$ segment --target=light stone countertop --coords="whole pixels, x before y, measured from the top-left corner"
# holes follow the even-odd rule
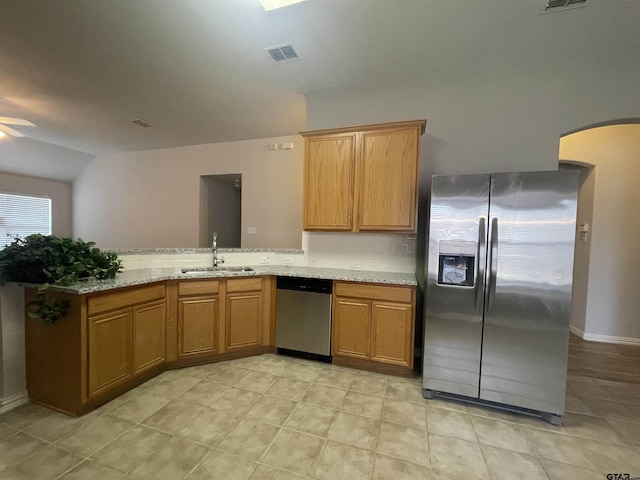
[[[105,250],[106,251],[113,251],[119,255],[134,254],[188,254],[209,253],[213,252],[210,247],[208,248],[132,248]],[[304,250],[289,248],[218,248],[217,250],[219,254],[230,253],[251,253],[260,252],[280,254],[304,254]]]
[[[244,277],[267,275],[286,276],[375,283],[416,286],[417,282],[414,273],[372,271],[304,266],[264,265],[247,265],[254,271],[226,272],[203,271],[194,273],[182,273],[182,267],[133,269],[124,271],[118,274],[115,279],[105,280],[92,280],[82,281],[74,285],[62,287],[52,287],[53,290],[76,294],[86,294],[168,280]],[[24,283],[23,286],[33,286]]]

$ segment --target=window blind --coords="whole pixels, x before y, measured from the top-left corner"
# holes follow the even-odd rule
[[[0,193],[0,249],[1,249],[13,242],[16,236],[23,238],[29,235],[37,233],[47,235],[51,234],[51,198],[12,194]]]

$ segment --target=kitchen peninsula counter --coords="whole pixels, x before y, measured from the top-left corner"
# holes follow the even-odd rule
[[[246,277],[270,275],[275,276],[287,276],[370,283],[416,286],[417,282],[414,273],[408,273],[332,268],[309,266],[257,265],[242,265],[252,268],[252,271],[233,272],[225,271],[223,266],[219,272],[209,271],[186,273],[181,272],[184,267],[156,268],[146,268],[126,270],[118,274],[115,279],[103,280],[86,280],[70,286],[55,287],[55,290],[72,294],[86,294],[170,280],[205,279]]]
[[[306,266],[250,265],[252,271],[229,271],[223,269],[240,265],[223,265],[220,271],[199,271],[183,274],[183,268],[203,268],[203,264],[158,268],[127,268],[111,280],[87,280],[68,287],[56,287],[59,296],[71,304],[67,314],[51,326],[29,319],[25,322],[26,382],[30,401],[73,415],[82,415],[168,369],[276,352],[275,332],[276,276],[287,276],[334,280],[334,364],[402,375],[412,372],[416,280],[414,274]],[[24,285],[26,307],[36,294],[35,285]],[[348,329],[352,312],[361,329]],[[361,352],[355,350],[364,340],[369,346]]]

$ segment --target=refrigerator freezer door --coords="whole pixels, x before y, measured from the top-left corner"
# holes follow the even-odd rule
[[[570,316],[578,177],[575,171],[523,172],[492,175],[488,249],[487,280],[480,388],[480,399],[561,415],[564,411],[567,360],[568,326]]]
[[[428,268],[426,284],[424,351],[423,358],[423,388],[430,390],[474,397],[478,398],[482,333],[482,322],[484,274],[486,259],[486,221],[488,217],[490,175],[460,175],[456,176],[434,176],[432,184],[429,237],[427,247],[428,255]]]

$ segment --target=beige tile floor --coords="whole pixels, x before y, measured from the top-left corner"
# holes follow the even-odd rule
[[[394,479],[551,479],[606,479],[606,473],[623,472],[640,477],[640,385],[570,375],[564,427],[555,427],[534,418],[441,400],[423,400],[419,379],[403,379],[270,354],[167,372],[82,418],[72,418],[29,403],[0,416],[0,479],[84,480],[151,479],[155,480],[252,479],[312,479],[325,480]]]

